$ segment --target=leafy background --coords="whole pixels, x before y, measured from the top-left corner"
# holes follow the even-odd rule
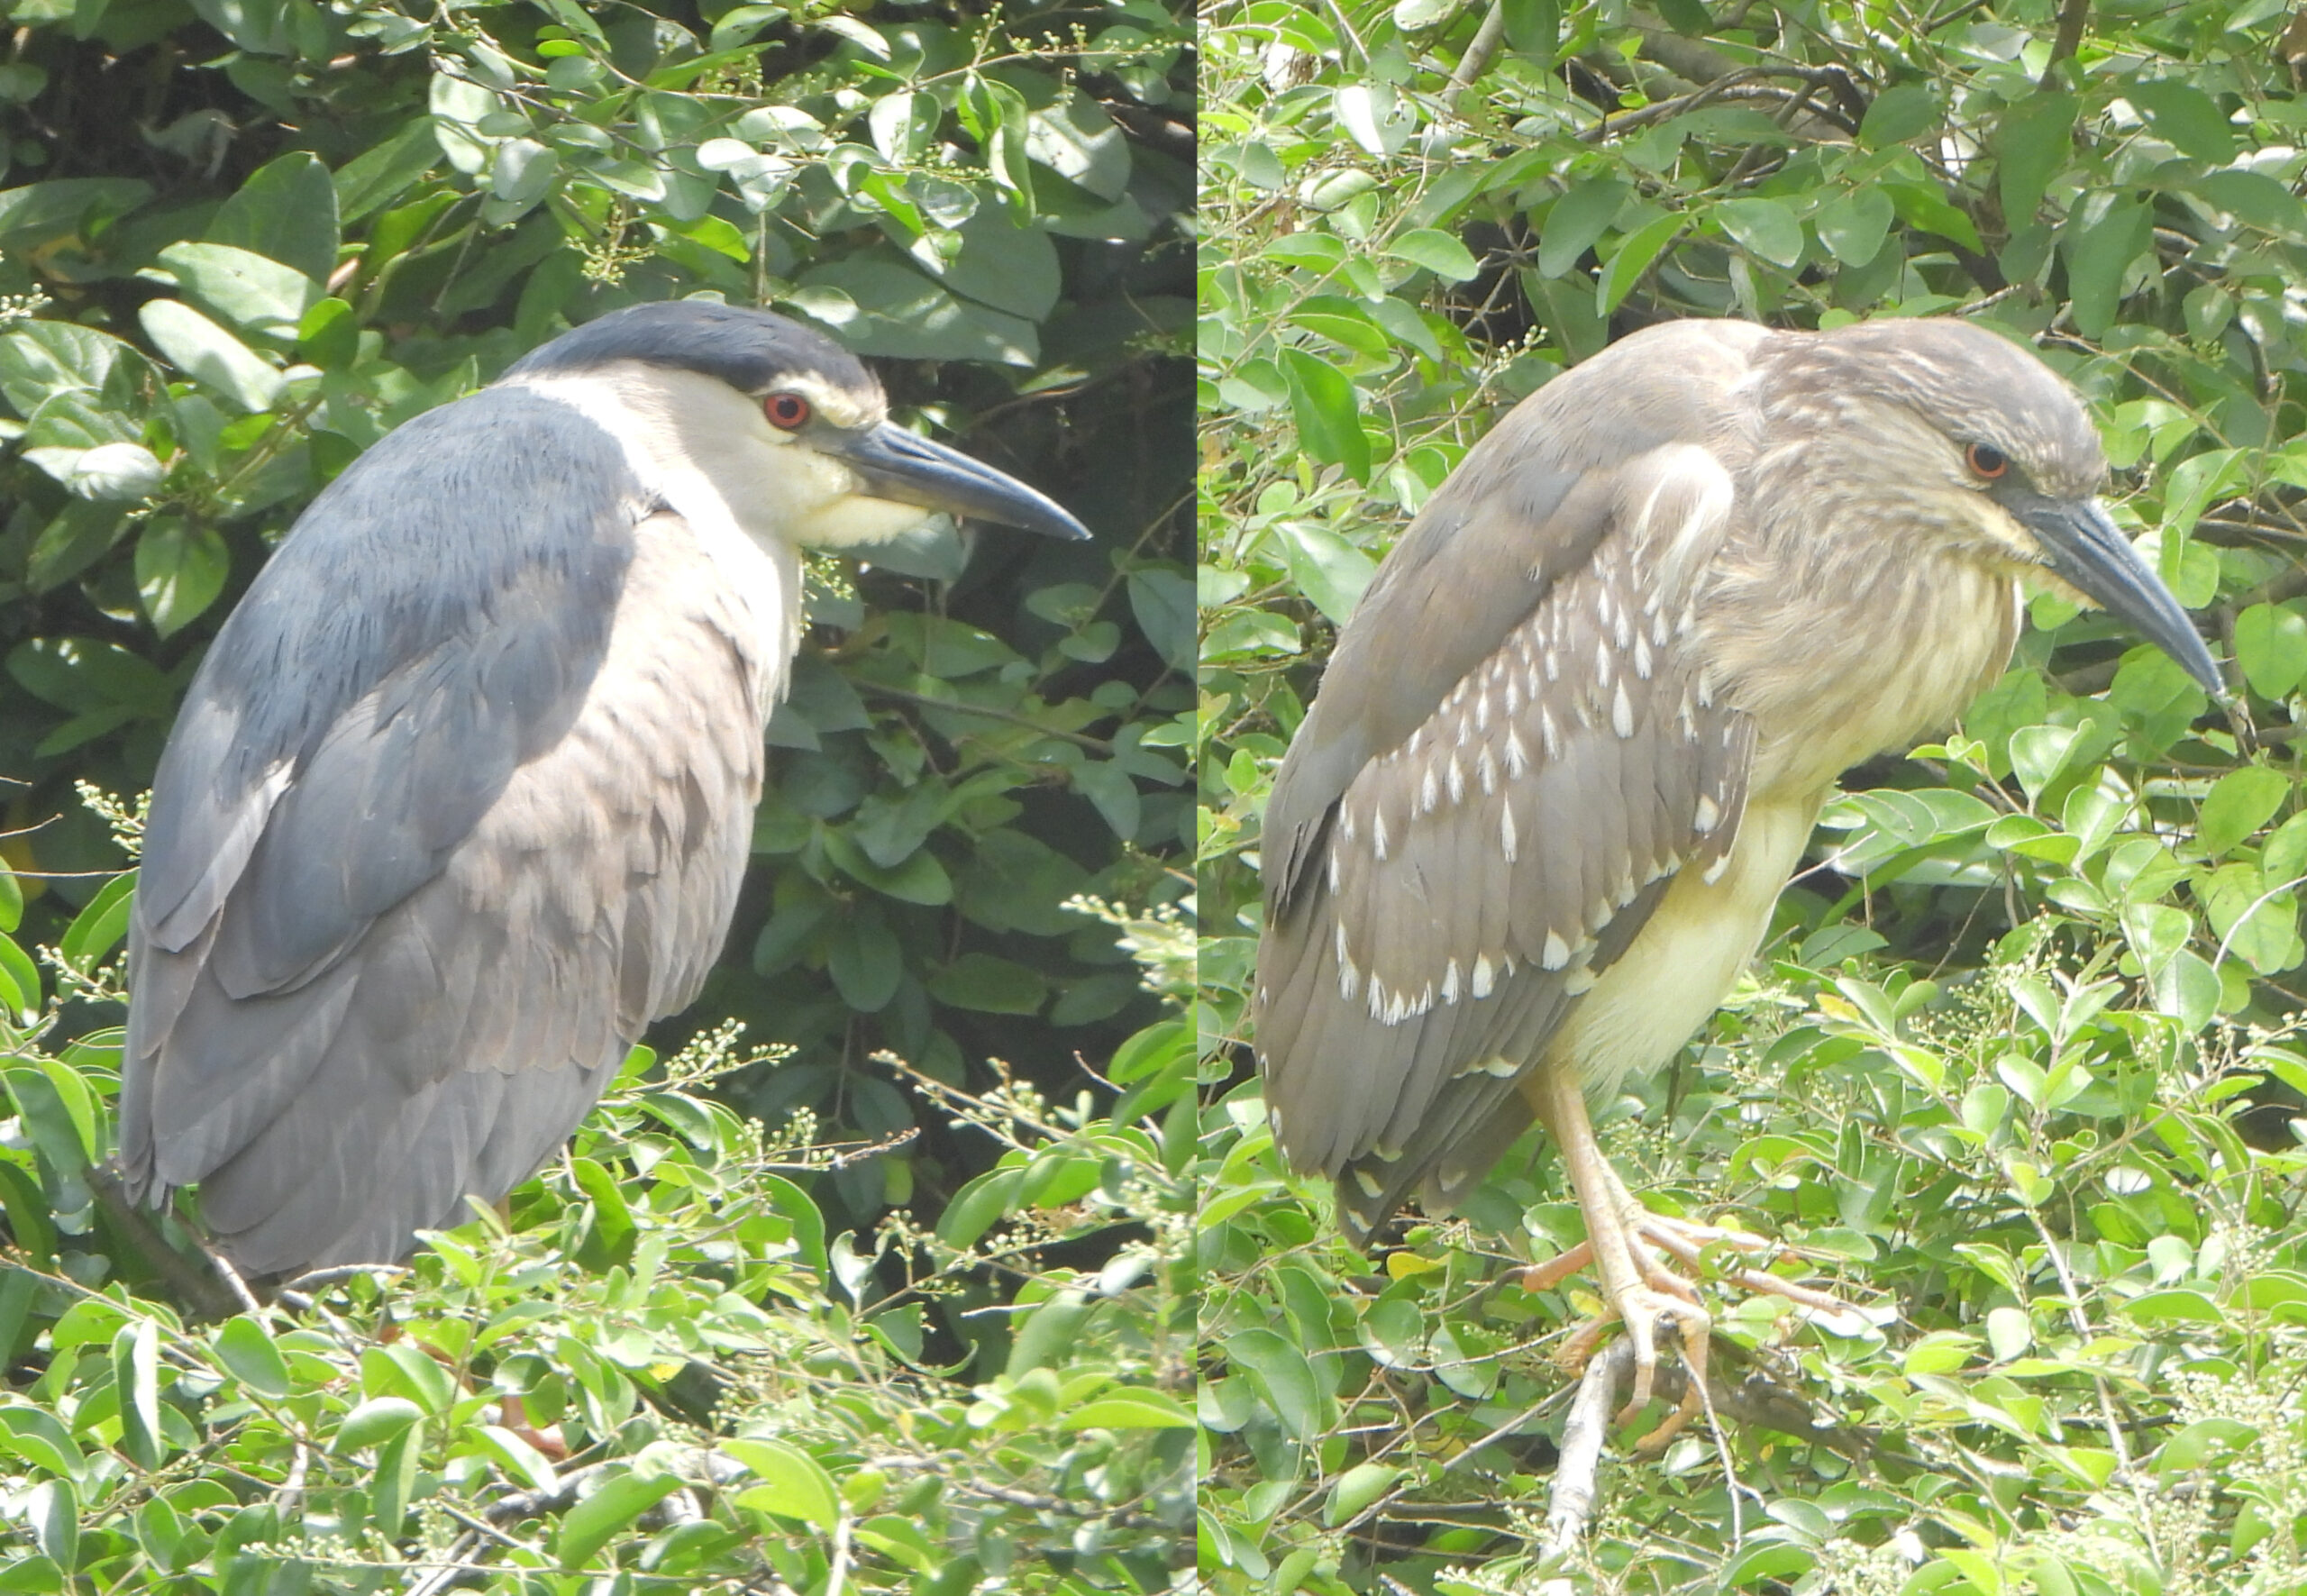
[[[1217,1591],[1572,1589],[1996,1592],[2307,1589],[2301,1487],[2307,1272],[2298,1249],[2300,882],[2307,869],[2293,722],[2307,661],[2302,547],[2301,88],[2307,35],[2278,4],[1582,5],[1348,2],[1217,5],[1205,14],[1199,283],[1201,1059],[1201,1567]],[[1694,1051],[1602,1112],[1604,1144],[1651,1203],[1780,1236],[1871,1321],[1843,1335],[1724,1289],[1714,1292],[1726,1418],[1650,1458],[1610,1461],[1591,1537],[1562,1546],[1545,1521],[1570,1381],[1548,1355],[1595,1300],[1586,1282],[1533,1295],[1511,1268],[1578,1236],[1556,1160],[1532,1138],[1453,1219],[1416,1223],[1366,1256],[1336,1236],[1327,1192],[1281,1169],[1265,1129],[1245,1035],[1263,799],[1332,638],[1383,551],[1469,446],[1515,402],[1619,334],[1668,316],[1737,315],[1790,327],[1936,313],[1970,316],[2029,340],[2091,398],[2119,473],[2113,510],[2236,665],[2232,716],[2106,620],[2038,599],[2013,668],[1944,743],[1853,772],[1754,970]]]
[[[0,848],[0,1194],[11,1245],[0,1281],[0,1536],[7,1590],[51,1591],[625,1590],[1146,1588],[1169,1582],[1190,1499],[1182,1245],[1193,1117],[1183,999],[1193,632],[1182,547],[1190,447],[1185,362],[1194,54],[1185,18],[1152,0],[1081,6],[521,4],[442,7],[303,0],[11,0],[0,83],[0,791],[9,834]],[[898,412],[1062,498],[1099,535],[1071,550],[1006,534],[926,536],[873,570],[813,566],[811,635],[778,719],[752,875],[723,966],[560,1162],[515,1197],[509,1227],[474,1225],[397,1277],[360,1275],[244,1308],[169,1261],[188,1233],[141,1237],[96,1199],[108,1144],[134,807],[199,652],[305,501],[393,424],[470,390],[553,333],[625,303],[703,294],[806,315],[880,364]]]

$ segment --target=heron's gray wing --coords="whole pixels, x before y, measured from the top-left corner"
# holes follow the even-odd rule
[[[415,1229],[461,1223],[468,1193],[493,1201],[526,1176],[576,1127],[647,1023],[692,999],[723,943],[744,868],[761,772],[761,708],[770,687],[742,639],[753,619],[719,581],[678,518],[662,514],[645,524],[618,603],[616,628],[588,692],[561,738],[522,765],[434,875],[382,914],[326,969],[279,993],[235,996],[211,959],[191,974],[189,998],[155,1052],[156,1172],[167,1184],[200,1180],[204,1218],[243,1268],[265,1272],[404,1255]],[[241,1035],[283,1033],[278,1053],[299,1079],[251,1112],[196,1085],[229,1074]],[[167,959],[200,959],[201,944]]]
[[[1269,812],[1267,920],[1259,959],[1256,1027],[1280,1142],[1299,1166],[1341,1173],[1342,1213],[1374,1224],[1421,1180],[1463,1185],[1529,1122],[1515,1085],[1595,975],[1623,951],[1676,871],[1708,868],[1726,854],[1740,816],[1752,731],[1684,659],[1679,633],[1696,579],[1736,512],[1732,480],[1708,450],[1672,439],[1626,453],[1590,440],[1583,466],[1564,460],[1555,425],[1592,367],[1529,403],[1477,450],[1410,534],[1411,576],[1393,575],[1398,552],[1372,590],[1381,607],[1357,614],[1280,778]],[[1503,555],[1481,595],[1422,587],[1436,535],[1470,536]],[[1459,624],[1470,602],[1488,614],[1518,579],[1526,606],[1472,642]],[[1399,683],[1437,650],[1456,674],[1430,703]],[[1687,392],[1636,414],[1676,415],[1705,437],[1707,407]]]
[[[359,1196],[399,1238],[360,1256],[397,1256],[411,1226],[454,1217],[465,1184],[437,1204],[421,1200],[452,1176],[499,1192],[523,1176],[581,1114],[632,1035],[708,964],[722,926],[692,924],[717,895],[680,901],[696,862],[712,854],[715,878],[742,868],[743,838],[707,837],[695,814],[721,797],[711,771],[682,771],[655,793],[671,810],[584,788],[581,770],[562,772],[566,799],[599,805],[562,829],[634,856],[583,884],[616,902],[591,920],[540,852],[570,840],[539,821],[534,777],[616,738],[571,739],[610,657],[610,617],[632,599],[637,529],[652,507],[613,441],[570,408],[518,390],[491,390],[412,422],[386,439],[323,496],[267,567],[203,662],[160,770],[130,941],[134,996],[123,1064],[122,1167],[138,1194],[205,1178],[211,1210],[253,1235],[261,1197],[340,1144],[406,1166],[430,1113],[438,1168],[402,1170],[403,1204]],[[555,916],[598,939],[604,913],[616,923],[583,976],[606,966],[612,1026],[579,1002],[533,1015],[513,1001]],[[270,1217],[303,1236],[235,1251],[253,1269],[306,1263],[355,1232],[314,1213]],[[749,701],[754,690],[725,635],[714,632],[681,669],[741,679],[727,696]],[[479,898],[504,909],[500,953],[458,907]],[[625,728],[677,742],[695,707],[640,706],[665,724]],[[626,747],[611,757],[617,780],[640,782],[647,763]],[[725,758],[758,759],[757,716]],[[484,891],[472,871],[484,859],[513,878]],[[513,1070],[531,1059],[540,1067],[506,1090]]]

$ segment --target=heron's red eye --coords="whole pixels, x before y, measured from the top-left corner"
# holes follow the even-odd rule
[[[1966,464],[1973,473],[1982,479],[1991,479],[2002,477],[2009,470],[2010,461],[2002,452],[1985,443],[1974,442],[1968,445],[1965,454]]]
[[[802,395],[790,392],[778,392],[768,395],[762,401],[763,415],[772,425],[788,432],[798,431],[808,423],[813,412],[810,401]]]

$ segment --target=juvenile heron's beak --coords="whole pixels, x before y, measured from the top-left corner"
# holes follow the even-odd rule
[[[986,520],[1064,540],[1088,540],[1092,534],[1075,517],[1046,496],[971,457],[885,422],[871,429],[830,440],[821,445],[844,461],[855,472],[866,492],[878,498]]]
[[[2216,698],[2226,691],[2216,665],[2182,605],[2122,535],[2096,501],[2059,499],[2028,493],[2005,499],[2013,514],[2037,535],[2055,572],[2165,652]]]

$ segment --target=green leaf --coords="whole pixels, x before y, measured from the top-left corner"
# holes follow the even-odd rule
[[[680,1489],[680,1479],[673,1473],[616,1473],[578,1505],[572,1507],[561,1523],[561,1533],[552,1551],[566,1566],[580,1568],[624,1527]]]
[[[1019,1167],[1003,1167],[967,1181],[947,1204],[937,1223],[939,1239],[954,1247],[967,1247],[1013,1210],[1025,1172]]]
[[[1115,761],[1089,762],[1076,767],[1071,773],[1072,785],[1089,799],[1118,838],[1126,843],[1135,842],[1143,823],[1143,799],[1131,772]]]
[[[59,952],[72,968],[87,974],[125,937],[135,876],[132,871],[114,878],[99,889],[65,931],[59,944]]]
[[[1327,1403],[1302,1350],[1271,1329],[1255,1328],[1236,1333],[1224,1343],[1226,1358],[1254,1381],[1285,1432],[1302,1445],[1311,1446],[1327,1424]]]
[[[1536,269],[1544,278],[1557,278],[1575,266],[1615,219],[1632,190],[1631,184],[1613,177],[1577,180],[1546,214],[1540,228]]]
[[[1290,516],[1276,522],[1272,530],[1282,547],[1293,585],[1334,624],[1345,625],[1376,571],[1376,561],[1325,524]]]
[[[241,1383],[262,1397],[279,1400],[294,1390],[284,1358],[262,1323],[243,1313],[227,1321],[214,1334],[212,1341],[220,1360]]]
[[[161,638],[171,636],[205,611],[222,592],[229,573],[229,553],[223,536],[208,525],[191,526],[178,517],[163,516],[147,522],[137,541],[134,567],[138,592],[146,613]]]
[[[902,952],[877,909],[845,916],[834,926],[826,944],[826,968],[844,1004],[861,1013],[877,1013],[890,1003],[904,972]]]
[[[2009,743],[2011,769],[2032,800],[2038,800],[2064,770],[2078,738],[2074,727],[2035,725],[2012,732]]]
[[[63,1572],[78,1568],[80,1501],[70,1480],[51,1478],[33,1486],[24,1501],[23,1518],[32,1528],[34,1546]]]
[[[1005,214],[989,209],[980,212],[957,229],[961,248],[945,267],[944,281],[950,289],[977,302],[1036,324],[1047,317],[1057,303],[1063,286],[1057,247],[1047,231],[1015,226]]]
[[[2167,78],[2122,85],[2121,94],[2143,114],[2154,132],[2177,147],[2184,155],[2217,167],[2234,160],[2237,148],[2234,126],[2208,96],[2182,78]]]
[[[1196,611],[1193,582],[1180,572],[1147,566],[1129,572],[1126,582],[1132,611],[1143,634],[1166,664],[1190,676],[1196,666]]]
[[[388,1540],[398,1538],[405,1525],[408,1505],[415,1489],[422,1450],[423,1429],[412,1426],[390,1436],[378,1447],[370,1485],[370,1523],[378,1534]]]
[[[1395,27],[1405,32],[1414,32],[1436,26],[1454,17],[1464,4],[1464,0],[1397,0],[1392,14]]]
[[[283,387],[282,375],[232,334],[188,306],[177,301],[158,299],[145,303],[137,315],[147,334],[176,367],[196,382],[249,413],[267,412],[278,401]]]
[[[1710,213],[1729,236],[1748,251],[1779,266],[1791,268],[1800,263],[1805,249],[1801,226],[1791,207],[1779,200],[1765,198],[1747,198],[1719,201]]]
[[[1193,1428],[1194,1417],[1174,1399],[1154,1390],[1108,1390],[1062,1416],[1057,1427],[1068,1431],[1093,1428]]]
[[[2064,169],[2072,152],[2073,129],[2079,105],[2074,96],[2064,92],[2039,91],[2004,108],[1990,143],[1997,158],[1999,188],[2005,216],[2014,227],[2035,217],[2051,178]]]
[[[2307,616],[2289,605],[2261,604],[2248,606],[2236,618],[2234,635],[2236,658],[2251,689],[2265,698],[2279,700],[2288,696],[2307,675]]]
[[[297,354],[304,360],[329,370],[341,370],[351,367],[359,354],[360,327],[356,313],[347,302],[331,296],[315,301],[303,315],[297,327]]]
[[[100,331],[67,323],[33,321],[19,324],[0,339],[0,395],[22,415],[30,418],[50,399],[66,392],[98,397],[108,408],[127,408],[157,377],[157,367],[137,348]]]
[[[1042,976],[1026,967],[988,953],[971,952],[931,974],[927,983],[929,991],[938,1001],[956,1008],[980,1012],[1026,1015],[1037,1014],[1047,998],[1047,982]]]
[[[829,1473],[807,1454],[782,1442],[735,1437],[722,1443],[721,1449],[744,1464],[762,1482],[738,1492],[737,1505],[796,1519],[829,1530],[839,1524],[843,1513],[839,1493]]]
[[[1368,483],[1372,462],[1368,438],[1363,430],[1354,387],[1343,372],[1303,350],[1290,346],[1281,351],[1301,446],[1318,463],[1341,465],[1356,482]]]
[[[1906,143],[1938,128],[1942,120],[1939,105],[1930,88],[1911,84],[1892,87],[1878,96],[1868,108],[1861,123],[1858,134],[1860,144],[1874,149]]]
[[[1503,0],[1501,9],[1507,40],[1514,53],[1541,71],[1552,68],[1561,49],[1562,22],[1560,0]]]
[[[360,1402],[348,1413],[333,1443],[333,1450],[340,1455],[382,1445],[423,1420],[423,1409],[415,1402],[399,1396],[378,1396]]]
[[[369,147],[343,165],[334,175],[332,184],[338,215],[344,225],[359,222],[402,199],[408,188],[440,165],[445,158],[429,114],[416,116],[391,136]],[[383,262],[371,260],[367,269],[374,272]]]
[[[1399,235],[1386,248],[1386,253],[1397,259],[1409,260],[1449,282],[1466,282],[1479,274],[1479,262],[1463,242],[1450,234],[1433,229],[1418,229]]]
[[[1323,1521],[1327,1528],[1337,1528],[1358,1518],[1367,1507],[1383,1498],[1406,1472],[1400,1467],[1374,1463],[1362,1463],[1339,1474],[1324,1508]]]
[[[1604,266],[1597,288],[1597,308],[1600,315],[1608,315],[1615,311],[1674,237],[1690,223],[1688,215],[1669,212],[1652,220],[1622,238]]]
[[[321,295],[320,284],[296,269],[238,247],[209,242],[178,242],[160,251],[159,260],[174,273],[182,292],[205,312],[222,318],[243,333],[286,342],[295,340],[302,317]]]
[[[123,1327],[113,1344],[113,1363],[122,1429],[120,1449],[145,1471],[158,1469],[169,1452],[161,1433],[159,1382],[159,1327],[148,1318]]]
[[[552,1491],[558,1483],[558,1476],[550,1460],[519,1435],[501,1426],[473,1425],[468,1432],[478,1446],[494,1458],[508,1478],[539,1491]]]
[[[94,216],[118,217],[141,206],[152,194],[151,185],[139,179],[121,178],[61,178],[0,191],[0,250],[20,255],[79,233],[84,223]]]
[[[2279,882],[2267,882],[2259,869],[2248,863],[2234,863],[2218,870],[2195,884],[2194,893],[2222,946],[2262,975],[2274,975],[2296,966],[2307,953],[2299,935],[2297,898]]]
[[[1393,157],[1407,145],[1417,127],[1418,117],[1416,106],[1403,98],[1389,83],[1374,80],[1346,84],[1333,91],[1333,110],[1337,122],[1354,141],[1371,156]]]
[[[1940,192],[1916,183],[1884,183],[1881,189],[1889,196],[1898,214],[1912,227],[1936,234],[1977,252],[1983,248],[1974,223],[1967,214],[1948,202]]]
[[[2217,780],[2200,807],[2197,829],[2198,840],[2208,858],[2219,858],[2257,832],[2273,816],[2291,792],[2291,780],[2282,773],[2264,766],[2248,766],[2229,772]]]
[[[325,282],[334,271],[340,234],[337,194],[327,169],[310,152],[297,150],[259,169],[219,210],[206,230],[207,242],[248,251],[295,269],[317,284]]]
[[[1866,266],[1879,255],[1896,212],[1889,197],[1877,188],[1863,187],[1830,199],[1815,213],[1812,220],[1822,243],[1844,266]]]
[[[2126,197],[2109,205],[2095,222],[2081,225],[2072,216],[2060,231],[2059,249],[2067,260],[2070,300],[2077,327],[2088,338],[2101,338],[2113,322],[2122,283],[2132,263],[2148,250],[2152,236],[2152,213],[2145,201]]]

